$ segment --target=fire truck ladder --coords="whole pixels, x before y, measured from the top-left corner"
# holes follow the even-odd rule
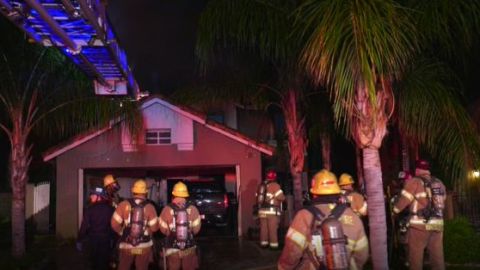
[[[55,46],[65,55],[71,59],[74,63],[94,81],[96,93],[100,95],[124,95],[131,94],[137,97],[142,95],[129,67],[125,53],[119,46],[106,17],[106,8],[101,1],[97,0],[0,0],[0,12],[21,29],[32,39],[45,46]]]

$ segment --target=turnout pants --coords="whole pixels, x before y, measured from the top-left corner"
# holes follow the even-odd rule
[[[424,252],[425,248],[428,250],[430,261],[431,269],[436,270],[444,270],[445,268],[443,248],[443,232],[437,231],[433,231],[421,230],[416,228],[410,227],[408,231],[408,251],[409,269],[414,270],[419,270],[423,269]]]
[[[141,248],[141,254],[135,254],[138,252],[131,252],[136,249],[119,249],[119,265],[118,270],[130,270],[132,263],[135,263],[135,270],[147,270],[150,262],[152,258],[152,247],[146,248]]]
[[[194,270],[199,268],[198,259],[196,252],[196,247],[192,247],[185,250],[175,252],[171,254],[167,255],[167,270]]]
[[[268,215],[264,218],[260,218],[260,245],[264,247],[269,246],[273,248],[278,248],[278,237],[277,232],[279,224],[280,218],[279,216],[275,215]]]

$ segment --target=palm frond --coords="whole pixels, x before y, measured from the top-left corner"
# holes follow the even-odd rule
[[[377,105],[375,84],[381,75],[395,79],[412,57],[416,44],[416,30],[407,11],[392,0],[364,0],[360,1],[342,0],[307,0],[296,11],[297,25],[296,30],[308,40],[302,54],[302,63],[317,84],[323,84],[332,90],[334,103],[333,109],[338,125],[350,118],[348,116],[353,114],[356,87],[360,84],[366,85],[368,89],[368,98],[374,109]]]
[[[426,147],[431,154],[436,157],[453,181],[462,181],[465,177],[466,171],[479,163],[480,159],[480,139],[459,95],[460,83],[448,67],[436,61],[422,59],[412,64],[405,74],[401,84],[397,86],[399,98],[398,107],[399,125],[401,130],[410,137],[416,140]]]
[[[295,6],[295,1],[287,0],[264,0],[260,1],[244,0],[238,0],[234,1],[226,0],[213,0],[208,2],[207,6],[201,16],[198,28],[196,52],[202,66],[206,67],[214,61],[219,49],[223,49],[227,48],[236,52],[240,52],[246,50],[254,51],[258,53],[262,59],[269,61],[275,61],[281,63],[289,60],[295,52],[293,48],[295,44],[294,40],[290,39],[292,24],[289,14]]]
[[[414,18],[417,28],[423,35],[422,45],[424,50],[431,50],[433,47],[437,53],[439,52],[451,57],[466,49],[471,49],[473,44],[478,40],[480,33],[480,1],[470,0],[434,0],[424,1],[408,0],[408,5],[413,11]]]

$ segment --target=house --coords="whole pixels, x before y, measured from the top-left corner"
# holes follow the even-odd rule
[[[56,234],[63,237],[75,237],[80,224],[87,193],[92,186],[100,185],[104,174],[114,173],[122,187],[120,195],[124,197],[130,197],[130,186],[136,178],[146,178],[151,189],[150,196],[159,193],[155,200],[166,203],[168,188],[178,180],[187,181],[207,177],[213,177],[224,182],[225,187],[238,201],[237,223],[238,235],[244,235],[254,224],[252,210],[254,205],[256,188],[261,181],[262,169],[262,158],[272,156],[274,149],[270,146],[259,142],[215,121],[208,120],[206,116],[187,108],[175,105],[156,95],[143,100],[141,106],[143,118],[143,130],[136,136],[131,136],[129,131],[121,121],[100,129],[90,131],[75,137],[66,143],[55,147],[44,153],[44,161],[54,161],[56,165]]]

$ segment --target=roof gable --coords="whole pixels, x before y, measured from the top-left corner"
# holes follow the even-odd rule
[[[206,127],[227,137],[250,147],[270,156],[273,155],[274,149],[272,146],[259,142],[239,132],[219,123],[213,121],[207,120],[207,116],[187,107],[175,105],[158,96],[154,95],[143,100],[140,108],[142,111],[155,104],[160,104],[183,116],[184,116]],[[123,120],[119,119],[111,122],[108,126],[101,128],[85,132],[74,137],[66,142],[56,146],[43,153],[43,161],[49,161],[66,152],[100,135],[113,128],[113,126],[121,122]]]

